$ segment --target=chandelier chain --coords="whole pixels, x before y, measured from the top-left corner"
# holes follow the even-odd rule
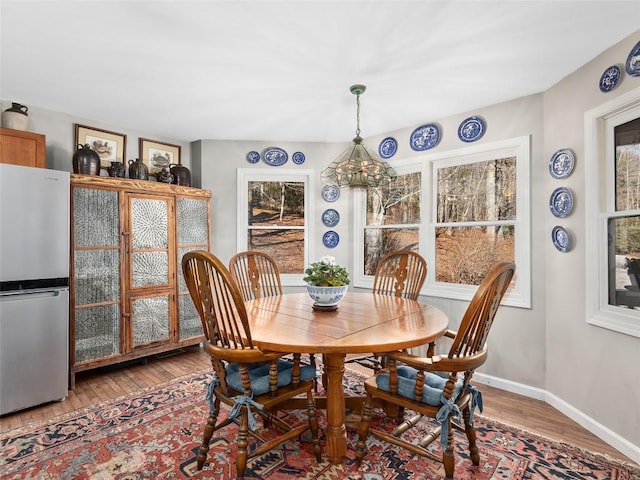
[[[359,97],[360,99],[360,94],[358,94],[356,95],[357,115],[357,121],[356,136],[360,137],[360,102]]]

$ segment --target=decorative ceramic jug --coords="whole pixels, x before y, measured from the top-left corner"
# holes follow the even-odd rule
[[[131,158],[128,162],[129,168],[129,178],[136,179],[144,180],[148,180],[149,176],[149,171],[147,165],[143,163],[144,162],[140,159],[133,160]]]
[[[89,144],[83,145],[79,144],[76,151],[73,156],[73,169],[74,173],[90,175],[100,175],[100,159],[98,153],[91,149]]]
[[[172,182],[173,184],[174,176],[168,169],[168,167],[163,167],[161,171],[156,174],[156,178],[158,182],[171,184]]]
[[[185,186],[191,186],[191,174],[188,168],[178,164],[171,164],[170,172],[173,176],[173,184]]]
[[[2,126],[6,128],[25,131],[28,130],[29,122],[29,118],[27,112],[29,108],[18,103],[12,102],[12,107],[9,108],[2,113]]]
[[[125,177],[125,166],[123,162],[116,161],[112,161],[110,166],[107,170],[109,174],[110,177],[117,177],[121,178]]]

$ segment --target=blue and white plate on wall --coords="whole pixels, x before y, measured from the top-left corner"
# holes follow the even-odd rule
[[[605,93],[609,92],[614,89],[617,85],[621,77],[621,71],[620,67],[616,65],[612,65],[605,70],[602,75],[599,82],[599,87],[602,92]]]
[[[553,215],[560,218],[563,218],[567,216],[572,212],[574,203],[573,196],[570,190],[564,187],[559,187],[552,192],[549,203],[550,209]]]
[[[555,226],[552,231],[552,240],[555,247],[561,252],[566,252],[570,250],[571,246],[571,239],[567,231],[563,227],[559,226]]]
[[[322,215],[322,221],[325,226],[330,227],[334,227],[339,223],[340,217],[339,213],[334,209],[331,208],[324,211]]]
[[[304,163],[305,161],[305,157],[304,153],[300,152],[295,152],[292,156],[292,160],[294,164],[299,165]]]
[[[260,154],[256,151],[251,151],[247,153],[246,158],[247,162],[254,164],[260,161]]]
[[[458,138],[464,142],[472,142],[476,141],[481,138],[484,134],[486,130],[486,124],[484,120],[480,117],[475,116],[471,116],[463,121],[459,126],[458,131]]]
[[[553,178],[560,179],[568,177],[573,171],[575,163],[575,158],[573,152],[568,149],[560,149],[554,153],[549,163],[549,168],[550,174]]]
[[[410,147],[415,151],[422,151],[430,149],[436,146],[440,140],[440,130],[437,124],[426,124],[415,129],[410,136]]]
[[[638,42],[633,48],[630,52],[626,61],[625,68],[628,75],[639,77],[640,75],[640,42]]]
[[[265,163],[271,166],[280,166],[287,162],[288,158],[288,155],[286,151],[278,147],[270,147],[263,150],[262,154],[262,158]]]
[[[337,246],[339,242],[340,239],[338,233],[334,231],[330,230],[330,231],[325,232],[323,236],[323,243],[325,247],[329,248],[333,248]]]
[[[325,201],[330,202],[335,202],[340,196],[340,190],[337,186],[333,185],[325,185],[322,190],[322,196]]]
[[[396,153],[397,149],[397,141],[392,137],[387,137],[381,141],[378,148],[378,152],[381,158],[386,159],[390,158]]]

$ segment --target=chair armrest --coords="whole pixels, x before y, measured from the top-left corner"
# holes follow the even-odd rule
[[[387,354],[388,358],[403,363],[419,370],[449,372],[460,372],[476,368],[482,365],[486,358],[488,351],[486,345],[482,350],[476,354],[467,356],[450,358],[442,355],[437,355],[430,357],[422,357],[403,352],[391,352]]]

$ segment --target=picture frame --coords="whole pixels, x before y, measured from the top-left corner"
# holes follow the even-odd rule
[[[143,162],[147,165],[150,175],[154,175],[161,171],[163,167],[168,167],[173,164],[181,164],[181,146],[144,138],[139,138],[139,155]]]
[[[111,166],[111,162],[116,162],[125,163],[126,153],[126,142],[127,136],[123,134],[80,124],[75,124],[75,149],[79,145],[84,145],[88,144],[90,148],[97,152],[100,158],[100,165],[101,169],[106,169]]]

